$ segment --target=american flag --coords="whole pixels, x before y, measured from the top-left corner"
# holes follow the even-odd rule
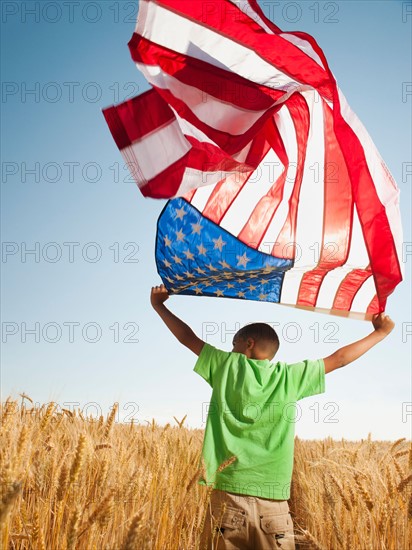
[[[401,249],[402,237],[399,208],[399,190],[363,125],[349,107],[315,39],[303,32],[283,32],[265,16],[255,0],[221,0],[212,2],[180,0],[140,0],[136,29],[128,45],[133,59],[153,88],[149,91],[103,111],[112,134],[144,197],[171,198],[159,218],[156,251],[158,271],[170,292],[270,301],[339,315],[370,319],[372,314],[385,309],[387,298],[402,279]]]

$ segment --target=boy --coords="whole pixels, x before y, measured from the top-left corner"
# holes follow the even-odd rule
[[[294,438],[294,419],[290,409],[299,399],[325,392],[325,374],[351,363],[388,335],[394,327],[393,321],[383,313],[373,317],[374,331],[364,338],[340,349],[324,359],[306,360],[295,364],[271,363],[279,347],[277,333],[266,323],[256,323],[243,327],[234,336],[232,353],[219,350],[197,337],[190,327],[173,314],[163,303],[170,297],[164,285],[152,287],[151,304],[175,337],[198,356],[194,371],[201,375],[213,388],[208,415],[202,452],[206,467],[207,484],[214,485],[199,547],[216,550],[271,549],[295,550],[292,519],[289,512],[290,483],[293,466]]]

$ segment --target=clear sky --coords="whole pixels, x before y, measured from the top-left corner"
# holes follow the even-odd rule
[[[148,89],[130,57],[127,45],[135,26],[137,3],[117,1],[87,2],[6,1],[2,2],[2,125],[1,129],[2,175],[2,343],[1,368],[2,399],[25,391],[37,404],[54,400],[62,407],[78,407],[86,414],[107,413],[114,401],[119,402],[120,419],[143,423],[153,417],[162,424],[187,415],[186,425],[203,428],[211,389],[201,377],[192,372],[196,357],[177,342],[149,306],[150,285],[159,284],[154,258],[155,222],[166,201],[144,199],[129,176],[100,110]],[[281,29],[306,31],[318,41],[346,98],[367,129],[401,189],[406,279],[389,299],[387,310],[397,324],[389,337],[355,363],[326,376],[326,393],[299,401],[296,434],[305,438],[357,438],[393,439],[412,436],[411,355],[412,330],[411,319],[411,110],[412,101],[411,46],[411,1],[346,1],[340,2],[259,2],[267,14]],[[251,321],[273,322],[282,340],[279,359],[289,362],[327,356],[339,347],[366,335],[372,329],[370,323],[301,311],[277,305],[216,298],[176,296],[167,301],[171,309],[192,326],[199,336],[217,347],[230,350],[233,331]]]

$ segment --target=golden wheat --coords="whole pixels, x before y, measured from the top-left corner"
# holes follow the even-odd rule
[[[1,427],[0,478],[2,489],[0,504],[1,531],[0,546],[6,550],[103,550],[116,548],[127,550],[198,550],[212,487],[207,481],[201,451],[204,431],[183,426],[187,416],[161,427],[153,420],[146,425],[116,423],[117,403],[105,422],[102,416],[97,421],[66,409],[58,412],[54,403],[31,409],[22,406],[19,415],[19,402],[9,397],[1,407]],[[405,550],[411,547],[412,509],[412,445],[403,438],[394,442],[372,441],[370,433],[368,438],[359,442],[344,440],[303,441],[295,437],[294,473],[289,504],[294,524],[297,547],[303,550],[362,550],[366,549]],[[217,470],[221,471],[237,459],[230,455]],[[23,392],[18,399],[25,404],[33,401]],[[196,482],[201,478],[207,483],[205,487]]]

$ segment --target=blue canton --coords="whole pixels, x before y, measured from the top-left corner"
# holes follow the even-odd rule
[[[184,199],[176,198],[168,201],[158,220],[156,243],[156,260],[158,272],[170,294],[178,294],[213,296],[265,301],[278,303],[280,299],[281,289],[285,271],[289,270],[293,265],[293,260],[278,258],[254,249],[240,241],[220,226],[204,217],[199,211]]]

